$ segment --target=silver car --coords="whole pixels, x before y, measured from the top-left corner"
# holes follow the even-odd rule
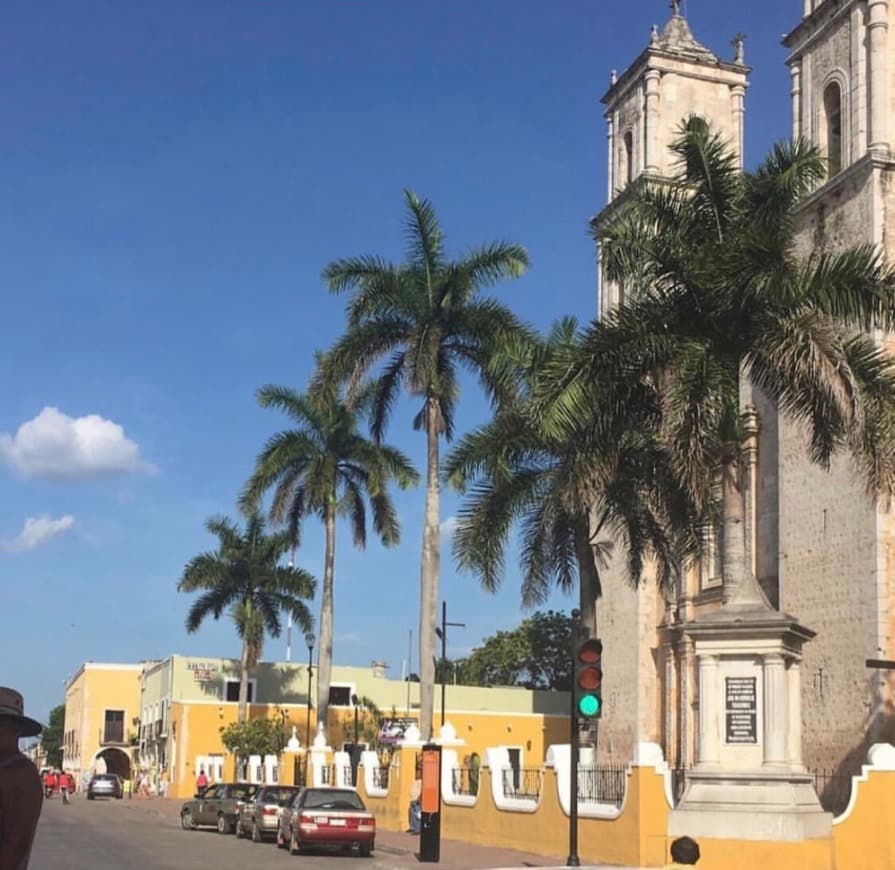
[[[279,818],[283,807],[287,806],[302,788],[295,786],[281,786],[271,785],[259,788],[251,800],[243,804],[237,817],[235,831],[237,837],[251,836],[253,842],[261,842],[267,838],[274,838],[277,833]]]
[[[92,800],[98,797],[107,797],[121,799],[123,796],[123,787],[121,781],[117,775],[111,774],[97,774],[92,777],[88,785],[86,795],[88,800]]]

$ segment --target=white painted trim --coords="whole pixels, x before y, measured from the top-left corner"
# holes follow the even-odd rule
[[[366,793],[371,797],[384,798],[388,796],[388,789],[384,789],[373,785],[373,769],[380,767],[379,759],[377,753],[371,750],[362,751],[359,767],[363,772],[364,785]]]

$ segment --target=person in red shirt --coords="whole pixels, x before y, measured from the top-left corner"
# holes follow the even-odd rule
[[[53,788],[53,780],[52,771],[47,770],[43,776],[43,781],[45,797],[49,798],[52,794]]]

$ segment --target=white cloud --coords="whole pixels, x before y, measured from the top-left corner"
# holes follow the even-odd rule
[[[5,551],[15,553],[31,551],[48,542],[53,538],[70,530],[74,527],[74,517],[66,514],[58,519],[52,519],[46,514],[39,517],[28,517],[25,521],[22,531],[14,538],[0,541],[0,545]]]
[[[451,540],[460,522],[458,517],[452,515],[440,523],[440,532],[443,539],[447,540]]]
[[[0,460],[22,476],[72,480],[138,471],[152,472],[154,468],[141,457],[139,446],[127,437],[122,426],[95,414],[72,418],[53,407],[45,407],[36,417],[22,424],[14,435],[0,433]]]

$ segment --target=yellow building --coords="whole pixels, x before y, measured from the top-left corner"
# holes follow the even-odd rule
[[[176,655],[149,665],[143,671],[140,705],[139,763],[155,777],[166,771],[167,795],[179,797],[193,794],[195,778],[203,768],[211,780],[234,777],[233,763],[220,740],[220,728],[236,721],[240,663],[231,659],[203,659]],[[549,746],[568,739],[568,696],[562,693],[509,688],[446,687],[446,716],[463,742],[461,756],[476,754],[483,758],[486,747],[505,746],[514,767],[523,768],[542,764]],[[418,720],[419,684],[387,679],[381,667],[359,668],[334,666],[332,676],[329,723],[326,734],[332,749],[346,749],[353,745],[356,721],[360,745],[393,741],[410,720]],[[253,671],[249,684],[250,715],[280,719],[287,735],[293,730],[304,747],[317,731],[315,705],[307,700],[316,698],[316,668],[289,662],[264,662]],[[280,760],[275,756],[251,758],[247,777],[254,781],[276,781]],[[442,711],[437,703],[435,721],[439,724]]]
[[[81,666],[66,684],[63,741],[63,769],[72,773],[79,785],[83,785],[93,772],[111,772],[127,778],[130,774],[137,743],[142,673],[145,667],[144,663],[132,664],[86,662]]]

